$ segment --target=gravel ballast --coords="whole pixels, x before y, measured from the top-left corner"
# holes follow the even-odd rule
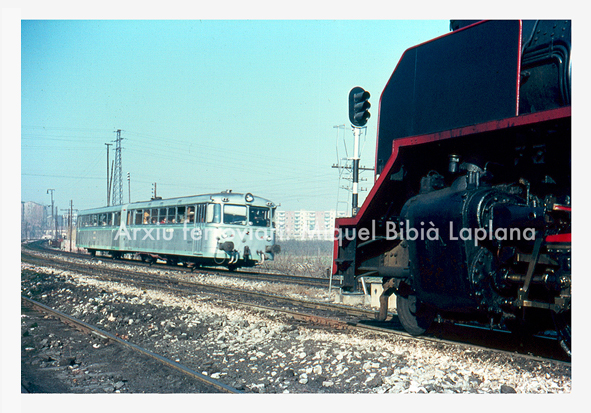
[[[92,324],[245,392],[258,393],[571,393],[571,368],[568,364],[530,359],[519,355],[496,353],[483,349],[471,350],[459,345],[421,341],[393,335],[349,330],[336,331],[300,324],[276,312],[251,310],[200,294],[189,297],[181,297],[152,289],[142,289],[99,280],[68,271],[58,272],[51,268],[21,263],[22,291],[24,295]],[[236,288],[244,288],[245,280],[235,280]],[[327,294],[322,290],[317,296],[324,300]],[[130,386],[124,386],[116,390],[126,392]],[[234,282],[224,276],[224,283]],[[265,288],[253,282],[254,288]],[[212,275],[210,282],[217,282]],[[96,265],[115,265],[102,263]]]

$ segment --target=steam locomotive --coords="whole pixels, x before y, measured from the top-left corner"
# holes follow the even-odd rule
[[[361,277],[382,276],[383,288],[379,318],[386,319],[388,297],[395,293],[398,317],[404,328],[413,336],[425,333],[437,315],[447,319],[477,321],[523,332],[556,331],[562,346],[570,353],[571,339],[571,21],[451,21],[450,33],[406,50],[381,94],[379,106],[375,184],[356,216],[337,219],[333,271],[343,276],[342,291],[357,292]]]

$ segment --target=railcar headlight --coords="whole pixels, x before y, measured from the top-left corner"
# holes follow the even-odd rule
[[[245,193],[245,200],[246,202],[250,202],[254,201],[254,197],[251,193],[247,193],[246,195]]]

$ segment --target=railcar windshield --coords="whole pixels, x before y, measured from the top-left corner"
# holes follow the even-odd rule
[[[269,227],[271,220],[270,209],[265,207],[261,207],[249,206],[249,220],[248,224],[251,226],[264,227]]]
[[[247,209],[245,205],[233,205],[225,204],[223,210],[223,223],[227,224],[242,225],[246,225],[247,221]]]

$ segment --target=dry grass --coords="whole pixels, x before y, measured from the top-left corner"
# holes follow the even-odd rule
[[[275,260],[264,263],[263,268],[280,273],[300,276],[321,277],[327,277],[332,261],[332,242],[322,241],[282,241],[280,244],[282,249],[281,253],[275,255]]]
[[[285,274],[316,277],[327,277],[327,269],[330,269],[332,257],[324,255],[322,256],[306,256],[291,254],[277,254],[274,261],[266,262],[262,267],[267,269]]]

